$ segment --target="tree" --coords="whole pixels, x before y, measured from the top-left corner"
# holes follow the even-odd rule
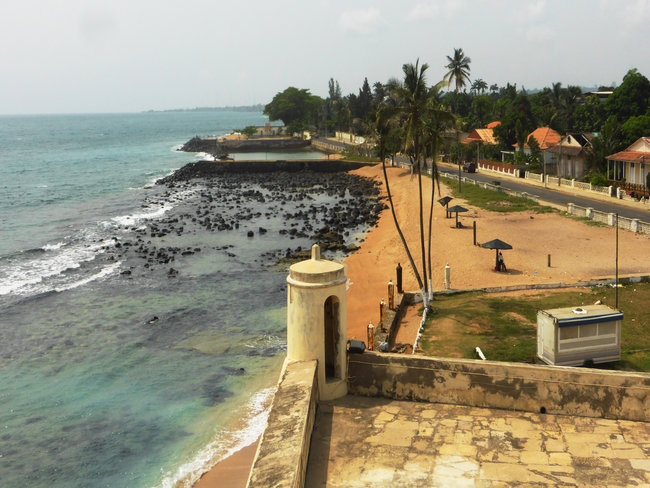
[[[604,123],[605,117],[605,110],[604,103],[601,102],[598,97],[594,95],[589,95],[584,103],[580,104],[576,109],[574,113],[574,129],[579,132],[598,132]]]
[[[277,93],[271,102],[264,107],[264,114],[268,116],[271,121],[280,120],[287,126],[305,126],[316,122],[319,109],[322,102],[321,98],[310,93],[308,89],[300,89],[293,87],[289,87],[282,92]]]
[[[650,115],[642,115],[634,117],[630,117],[626,122],[622,124],[623,141],[622,142],[623,146],[627,147],[633,143],[641,137],[650,135]]]
[[[358,96],[350,95],[350,108],[352,117],[362,119],[366,119],[370,112],[372,107],[373,95],[371,90],[367,78],[365,78],[362,87],[359,91]]]
[[[422,278],[419,273],[411,252],[398,220],[395,211],[386,168],[386,150],[390,142],[391,135],[395,134],[396,118],[400,115],[400,110],[394,97],[385,96],[380,100],[378,100],[376,114],[374,121],[373,126],[379,149],[379,155],[382,165],[384,179],[389,205],[395,226],[412,269],[421,289],[423,288]]]
[[[243,129],[237,130],[235,130],[235,132],[239,132],[244,135],[248,137],[251,137],[257,134],[257,128],[254,126],[247,126]]]
[[[530,101],[527,95],[520,93],[515,98],[504,117],[502,117],[500,125],[494,128],[494,134],[505,148],[511,148],[515,142],[519,144],[521,150],[528,134],[534,130],[536,124],[532,113]]]
[[[418,59],[415,65],[409,63],[403,65],[404,81],[396,90],[397,99],[404,119],[404,150],[409,156],[418,178],[419,204],[419,220],[422,266],[422,276],[415,270],[416,278],[421,289],[425,307],[428,307],[426,263],[424,232],[422,188],[421,175],[422,163],[421,159],[422,153],[423,114],[426,109],[428,97],[425,74],[429,65],[425,63],[420,66]]]
[[[594,170],[605,172],[606,168],[606,157],[619,151],[625,147],[623,143],[623,132],[616,116],[611,115],[606,121],[597,137],[594,138],[591,142],[593,150],[589,153],[588,160],[589,166]],[[611,176],[607,175],[608,179]]]
[[[445,67],[449,69],[444,78],[450,88],[453,81],[455,84],[455,89],[456,99],[458,98],[459,89],[464,87],[469,80],[471,58],[465,56],[461,48],[455,48],[453,57],[447,56],[448,63]],[[461,172],[460,159],[458,162],[458,174],[459,192],[461,189]],[[455,112],[458,113],[458,100],[456,100]],[[459,135],[457,130],[456,133],[457,142],[458,144]]]
[[[474,128],[484,126],[492,120],[492,111],[494,103],[492,98],[488,95],[481,95],[474,98],[471,106],[469,124]]]
[[[479,78],[474,81],[471,86],[471,90],[475,93],[479,93],[483,94],[487,89],[488,85],[484,80]]]
[[[449,70],[444,78],[448,83],[449,88],[454,83],[456,93],[468,83],[469,83],[470,67],[471,59],[464,54],[462,49],[458,48],[455,48],[453,57],[447,56],[448,64],[444,66]]]
[[[427,251],[429,302],[433,299],[431,250],[433,209],[435,197],[435,189],[437,185],[439,193],[439,175],[437,167],[438,154],[443,144],[443,134],[448,128],[455,127],[456,121],[453,115],[448,111],[444,109],[438,95],[445,81],[442,81],[430,89],[427,109],[423,115],[423,144],[425,148],[425,162],[427,157],[431,159],[431,174],[432,178],[428,228]]]
[[[432,206],[430,209],[427,253],[425,253],[425,237],[422,183],[422,170],[426,165],[426,156],[432,157],[432,177],[437,180],[436,156],[441,143],[443,128],[453,122],[453,116],[441,106],[439,93],[442,82],[428,90],[426,83],[425,74],[428,68],[427,63],[420,66],[418,61],[414,64],[403,64],[404,81],[391,80],[384,88],[388,94],[378,103],[374,126],[377,137],[391,213],[398,233],[421,291],[424,304],[427,309],[432,295],[431,270]],[[419,219],[421,262],[421,270],[417,266],[406,241],[395,213],[385,163],[386,148],[397,133],[397,126],[401,127],[403,138],[403,150],[410,158],[413,170],[417,172],[419,203]],[[432,181],[432,203],[436,184]]]
[[[639,73],[637,69],[631,69],[625,76],[621,85],[614,90],[612,95],[607,99],[605,103],[608,115],[615,115],[618,119],[620,123],[624,123],[628,118],[645,114],[649,108],[650,100],[650,82],[646,77]]]

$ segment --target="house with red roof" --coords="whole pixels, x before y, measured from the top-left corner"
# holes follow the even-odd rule
[[[627,189],[647,191],[646,184],[646,180],[647,176],[650,171],[650,137],[641,137],[631,145],[623,151],[614,154],[606,157],[607,161],[607,174],[610,175],[610,163],[613,170],[614,181],[625,181]]]
[[[494,127],[500,124],[500,122],[493,122],[484,128],[478,128],[473,130],[466,138],[460,142],[464,144],[468,144],[477,143],[477,165],[480,158],[480,149],[481,145],[497,145],[498,142],[493,132]]]
[[[531,148],[528,142],[532,137],[536,140],[542,152],[543,162],[546,166],[547,173],[549,173],[549,166],[555,167],[557,163],[557,156],[548,150],[559,143],[562,137],[558,132],[548,127],[541,127],[529,134],[524,145],[523,151],[526,155],[531,154]],[[514,144],[515,150],[521,150],[518,144]]]

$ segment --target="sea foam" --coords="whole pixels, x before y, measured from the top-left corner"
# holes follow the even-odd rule
[[[5,295],[11,293],[22,295],[47,292],[56,289],[44,282],[49,278],[59,275],[68,270],[77,269],[84,263],[92,260],[107,247],[115,244],[111,239],[90,244],[83,242],[66,245],[52,244],[49,249],[43,248],[46,252],[39,257],[26,260],[18,260],[10,262],[4,269],[0,269],[0,295]]]
[[[174,474],[167,474],[160,485],[161,488],[191,487],[197,482],[205,471],[210,469],[220,462],[253,443],[261,436],[266,426],[269,413],[271,400],[276,391],[276,387],[269,387],[258,392],[251,397],[246,408],[247,413],[243,421],[246,427],[236,431],[223,431],[219,432],[216,439],[198,452],[192,460],[180,466]]]

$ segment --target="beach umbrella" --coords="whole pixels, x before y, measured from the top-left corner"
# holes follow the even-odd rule
[[[469,210],[459,205],[456,205],[448,209],[448,212],[455,212],[456,214],[456,227],[460,226],[459,225],[458,218],[458,213],[461,212],[466,212]]]
[[[441,205],[446,207],[446,218],[450,218],[449,217],[448,203],[454,198],[447,196],[440,198],[438,201]]]
[[[493,240],[482,244],[481,247],[489,249],[493,249],[496,250],[496,267],[498,270],[498,256],[499,250],[505,250],[512,249],[511,245],[499,239],[495,239]]]

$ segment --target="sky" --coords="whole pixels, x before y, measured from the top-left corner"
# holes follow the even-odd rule
[[[155,0],[23,0],[5,4],[0,22],[0,114],[96,113],[265,104],[288,86],[310,89],[312,93],[326,98],[329,78],[337,79],[344,94],[357,93],[366,76],[370,83],[401,77],[403,63],[429,63],[428,84],[440,82],[445,73],[446,57],[460,47],[471,60],[471,79],[483,78],[489,85],[512,83],[527,89],[542,88],[558,81],[565,85],[593,86],[618,84],[631,67],[650,78],[650,0],[402,0],[396,1],[258,0]]]

